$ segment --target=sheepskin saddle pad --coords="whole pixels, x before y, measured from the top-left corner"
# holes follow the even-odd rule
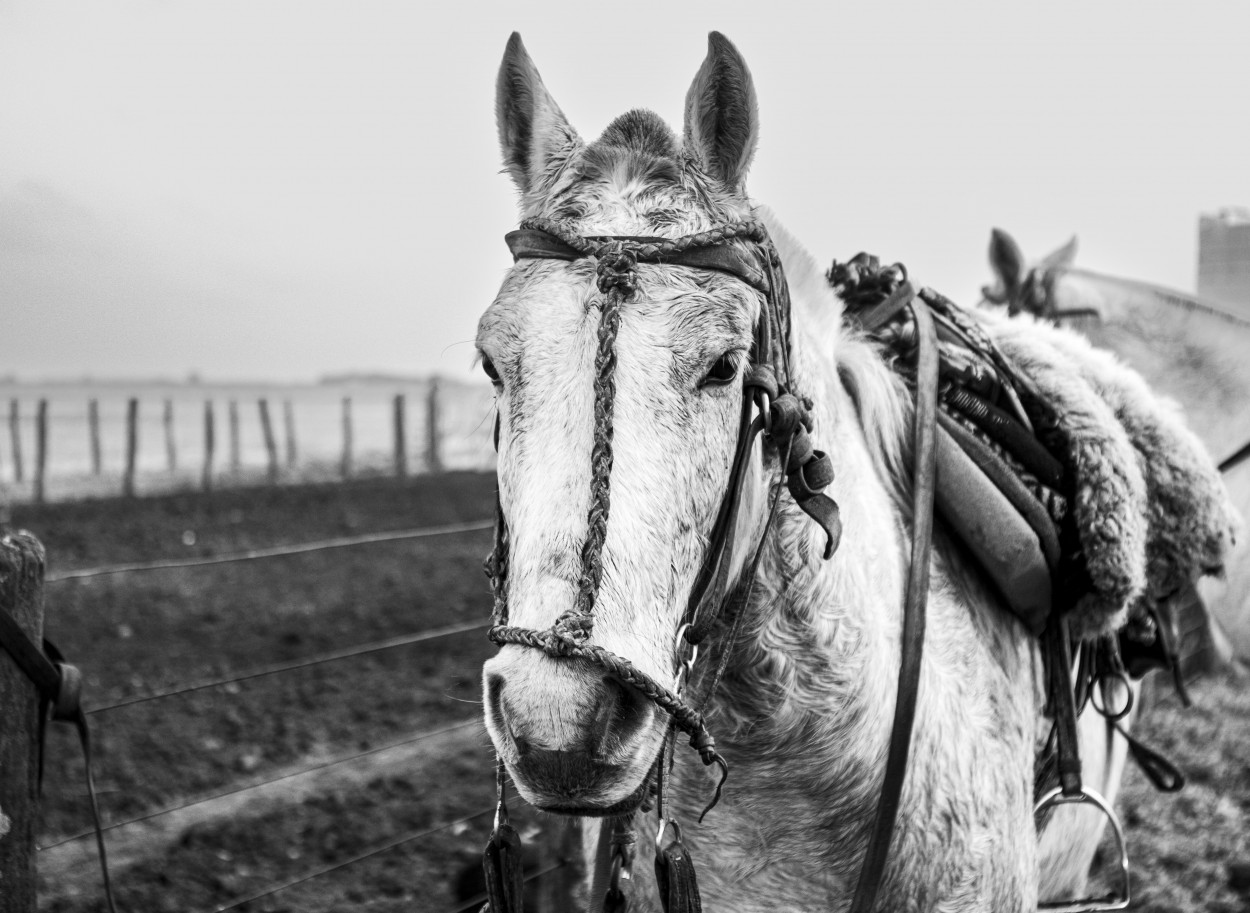
[[[1130,619],[1150,619],[1203,574],[1220,573],[1239,523],[1213,461],[1171,403],[1153,394],[1139,375],[1074,333],[1024,316],[1009,317],[1000,311],[961,308],[927,288],[918,293],[936,323],[940,351],[936,506],[947,530],[964,543],[1011,609],[1032,632],[1040,634],[1052,612],[1066,615],[1073,636],[1090,640],[1119,630]],[[835,262],[826,276],[853,318],[862,318],[902,286],[907,277],[901,264],[886,265],[862,253],[846,263]],[[916,331],[907,308],[870,332],[900,377],[914,389]]]

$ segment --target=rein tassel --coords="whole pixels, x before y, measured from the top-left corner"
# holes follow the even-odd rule
[[[489,913],[524,913],[522,845],[519,832],[505,819],[491,834],[483,855],[483,864]]]
[[[657,852],[655,863],[655,872],[662,906],[665,913],[703,913],[693,861],[678,832],[673,840]]]

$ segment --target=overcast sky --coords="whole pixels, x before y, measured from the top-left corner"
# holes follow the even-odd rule
[[[919,281],[968,300],[986,280],[985,250],[991,225],[1010,229],[1033,258],[1078,233],[1082,266],[1190,290],[1194,284],[1197,215],[1230,204],[1250,205],[1250,13],[1241,2],[849,3],[596,3],[144,2],[0,2],[0,374],[23,378],[202,374],[208,378],[302,379],[347,370],[463,375],[470,368],[474,327],[509,262],[501,235],[515,225],[515,194],[500,169],[493,119],[494,76],[509,32],[519,29],[552,94],[588,141],[629,107],[650,107],[678,127],[682,101],[714,27],[735,41],[753,70],[760,99],[761,143],[748,186],[755,198],[772,206],[822,262],[864,249],[906,263]]]

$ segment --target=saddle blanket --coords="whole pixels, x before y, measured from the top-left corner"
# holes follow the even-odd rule
[[[1183,602],[1198,576],[1219,573],[1241,525],[1213,461],[1171,402],[1153,394],[1138,374],[1075,333],[1025,315],[1008,317],[1002,308],[963,309],[927,288],[917,295],[928,307],[937,327],[940,352],[936,507],[947,526],[969,548],[1012,610],[1033,633],[1040,633],[1052,611],[1065,613],[1073,636],[1091,640],[1121,629],[1131,619],[1153,619],[1169,601]],[[834,263],[827,276],[853,316],[864,316],[902,286],[907,274],[900,265],[885,266],[862,253],[847,263]],[[907,382],[914,359],[915,332],[905,308],[871,333],[884,355]]]

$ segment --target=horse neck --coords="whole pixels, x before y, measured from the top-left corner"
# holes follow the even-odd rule
[[[815,400],[815,445],[831,454],[836,478],[828,493],[839,503],[844,535],[833,559],[823,560],[824,533],[786,497],[768,537],[756,585],[744,622],[746,662],[732,665],[739,670],[720,709],[741,725],[756,728],[764,717],[778,739],[792,733],[808,740],[814,709],[838,704],[855,711],[845,718],[879,731],[892,705],[908,539],[906,518],[898,505],[899,489],[887,481],[890,457],[874,452],[863,430],[859,410],[839,375],[835,359],[878,372],[868,379],[876,405],[875,421],[901,425],[907,408],[894,381],[867,344],[841,331],[842,309],[813,262],[778,225],[769,224],[785,264],[793,299],[793,360],[798,390]]]

